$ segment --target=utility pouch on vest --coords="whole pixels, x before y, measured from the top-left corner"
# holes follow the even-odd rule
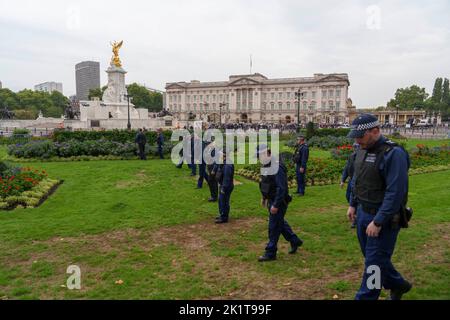
[[[286,196],[285,202],[286,200],[286,204],[290,204],[288,203],[292,202],[292,196],[288,194]]]
[[[408,207],[402,206],[401,210],[399,214],[399,226],[402,228],[408,228],[409,224],[410,219],[411,220],[413,213],[413,209]]]

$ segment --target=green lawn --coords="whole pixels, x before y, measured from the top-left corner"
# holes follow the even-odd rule
[[[26,164],[47,170],[50,176],[65,180],[56,193],[39,208],[0,212],[0,299],[36,299],[72,298],[99,299],[197,299],[201,298],[240,299],[330,299],[336,294],[342,299],[351,299],[359,285],[363,262],[354,231],[350,229],[345,217],[346,207],[344,192],[337,185],[307,188],[307,197],[295,198],[287,213],[287,219],[305,243],[296,255],[287,255],[288,244],[281,238],[278,261],[266,264],[257,263],[256,259],[263,251],[267,238],[267,213],[259,204],[259,193],[256,183],[236,177],[241,183],[234,188],[231,204],[231,222],[226,225],[216,225],[212,222],[217,214],[217,204],[207,203],[208,189],[195,190],[195,178],[190,177],[186,166],[179,171],[168,160],[145,161],[99,161]],[[436,173],[412,176],[410,180],[410,203],[415,212],[410,228],[401,232],[393,261],[400,271],[416,285],[406,299],[450,299],[450,196],[450,171]],[[66,268],[73,264],[80,266],[82,274],[82,290],[69,290],[64,287],[67,277]],[[0,159],[5,150],[0,148]]]

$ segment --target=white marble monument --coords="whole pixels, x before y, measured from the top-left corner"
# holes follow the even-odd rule
[[[127,96],[127,91],[125,83],[125,74],[127,73],[122,67],[118,52],[124,41],[111,43],[113,54],[109,67],[106,71],[108,75],[108,81],[107,88],[103,94],[102,100],[96,99],[92,101],[80,101],[80,121],[99,120],[128,120],[128,108],[130,115],[130,120],[148,120],[148,110],[144,108],[135,108],[135,107],[131,100],[129,102]]]

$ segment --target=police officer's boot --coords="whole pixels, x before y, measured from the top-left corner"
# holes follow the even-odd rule
[[[412,284],[405,280],[405,283],[400,287],[396,289],[392,289],[390,293],[390,300],[401,300],[402,296],[406,293],[410,291],[412,287]]]
[[[303,242],[303,241],[299,239],[299,241],[295,243],[291,243],[291,248],[288,253],[291,254],[295,254],[298,248],[298,247],[302,246]]]
[[[258,258],[258,262],[266,262],[276,260],[276,256],[269,256],[265,254],[263,255]]]

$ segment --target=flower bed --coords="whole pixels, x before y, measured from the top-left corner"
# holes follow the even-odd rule
[[[0,209],[13,209],[19,206],[26,208],[36,207],[46,199],[50,193],[52,193],[60,183],[58,180],[48,178],[47,173],[44,171],[28,168],[24,168],[10,167],[1,162],[0,183]]]
[[[311,158],[308,163],[306,178],[306,184],[310,186],[313,185],[323,185],[339,183],[342,170],[345,165],[345,161],[332,159]],[[237,174],[258,182],[261,167],[258,163],[254,165],[248,165],[237,171]],[[288,184],[290,188],[296,185],[296,178],[295,167],[292,161],[284,161],[287,168]],[[283,158],[287,158],[286,154]]]
[[[348,144],[346,145],[339,146],[331,150],[331,154],[333,159],[343,160],[347,160],[349,156],[353,153],[354,149],[352,145]]]
[[[316,158],[310,158],[308,165],[306,176],[306,183],[308,186],[317,185],[324,185],[337,184],[340,182],[341,174],[346,162],[347,157],[337,158],[328,159]],[[450,170],[450,154],[448,145],[427,150],[421,149],[410,152],[411,162],[411,167],[409,171],[409,175],[413,175],[446,170]],[[260,164],[248,165],[237,171],[237,174],[255,181],[259,181],[260,177]],[[295,167],[292,161],[284,161],[287,167],[288,184],[291,189],[296,185],[296,178]],[[283,152],[282,159],[291,159],[287,152]],[[350,149],[352,146],[348,146],[340,149]]]

